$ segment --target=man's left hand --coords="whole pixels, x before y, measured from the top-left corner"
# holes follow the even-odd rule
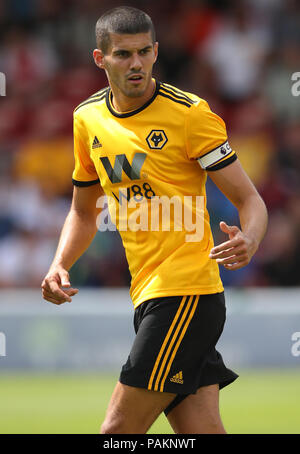
[[[220,224],[220,229],[229,236],[229,240],[213,248],[210,252],[209,258],[216,260],[219,265],[223,265],[227,270],[237,270],[247,265],[250,261],[257,249],[257,245],[249,238],[236,226],[228,226],[223,220]]]

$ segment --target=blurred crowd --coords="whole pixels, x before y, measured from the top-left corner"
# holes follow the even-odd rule
[[[236,272],[221,270],[224,284],[238,286],[300,286],[300,172],[300,97],[292,94],[292,75],[300,70],[300,3],[296,0],[241,0],[237,1],[165,0],[139,1],[87,0],[1,0],[0,5],[0,71],[7,77],[6,95],[0,98],[0,287],[39,287],[53,257],[61,228],[69,208],[73,189],[71,181],[73,166],[72,135],[72,111],[81,101],[107,85],[105,74],[94,65],[91,52],[95,47],[94,28],[98,17],[109,8],[122,5],[135,6],[149,13],[155,23],[159,45],[159,58],[154,68],[156,78],[197,94],[208,101],[211,108],[225,120],[231,145],[265,201],[269,212],[269,226],[267,234],[257,254],[248,266]],[[125,286],[131,283],[127,263],[118,232],[98,232],[91,246],[72,269],[71,276],[75,286]],[[218,226],[221,219],[231,224],[238,223],[236,210],[208,179],[208,206],[216,244],[225,239]]]

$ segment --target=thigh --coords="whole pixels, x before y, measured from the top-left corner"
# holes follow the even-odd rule
[[[186,434],[225,434],[226,432],[222,423],[219,410],[219,384],[213,384],[215,385],[204,386],[198,389],[197,393],[189,395],[180,403],[168,413],[168,419],[175,433]]]
[[[171,393],[162,393],[125,385],[118,382],[115,388],[108,406],[106,417],[102,427],[101,433],[130,434],[145,434],[160,414],[170,403],[174,399],[175,395]]]

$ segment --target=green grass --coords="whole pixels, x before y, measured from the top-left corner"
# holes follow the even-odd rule
[[[118,376],[92,375],[48,375],[3,374],[0,378],[0,433],[98,433],[100,425],[104,418],[106,407]],[[251,370],[247,371],[239,371],[240,377],[235,383],[222,390],[220,394],[220,405],[223,422],[228,433],[300,433],[300,371],[292,370],[266,370],[262,371]],[[153,434],[166,434],[173,433],[165,417],[162,414],[152,427],[149,432]]]

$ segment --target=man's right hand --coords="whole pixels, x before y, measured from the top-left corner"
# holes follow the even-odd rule
[[[64,268],[60,266],[56,266],[55,268],[49,270],[48,274],[46,276],[41,285],[43,298],[48,301],[57,305],[72,301],[71,297],[78,293],[78,289],[72,289],[69,279],[69,273]]]

